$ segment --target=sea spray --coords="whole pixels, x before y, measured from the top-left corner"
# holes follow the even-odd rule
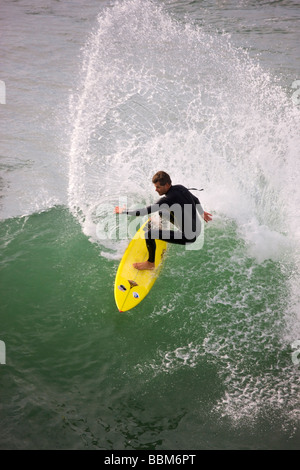
[[[216,409],[232,416],[255,415],[262,405],[281,407],[282,384],[291,382],[295,391],[297,379],[295,372],[289,377],[291,362],[280,370],[280,360],[275,366],[277,377],[275,383],[271,372],[262,376],[249,373],[242,344],[258,342],[261,355],[265,346],[271,349],[271,341],[279,349],[281,341],[287,349],[300,333],[299,304],[299,220],[297,215],[299,204],[299,110],[273,77],[243,50],[235,48],[228,36],[204,32],[201,28],[175,20],[156,2],[135,0],[115,4],[99,15],[97,24],[84,49],[78,88],[71,98],[70,115],[71,130],[69,160],[69,208],[78,219],[85,234],[101,246],[103,257],[120,258],[125,245],[98,238],[97,225],[106,218],[114,218],[112,207],[125,197],[130,207],[146,205],[155,200],[151,175],[161,168],[171,174],[173,182],[206,189],[200,199],[205,208],[213,213],[222,237],[226,238],[227,223],[231,220],[236,224],[236,232],[246,250],[237,252],[232,246],[231,270],[244,273],[243,292],[232,294],[224,285],[220,291],[228,300],[215,295],[209,308],[210,316],[218,305],[231,305],[237,320],[229,318],[236,353],[227,360],[231,345],[215,327],[204,344],[206,354],[219,354],[226,392]],[[263,282],[254,288],[251,282],[254,272],[265,266],[271,278],[273,261],[286,281],[283,286],[275,272],[275,291],[288,292],[285,304],[277,307],[270,301],[265,309],[250,316],[249,311],[266,289]],[[265,329],[265,318],[273,317],[274,326],[261,336],[259,329]],[[282,308],[284,312],[285,329],[278,340],[278,334]],[[215,250],[211,256],[219,270],[226,269],[220,257],[214,261]],[[249,330],[240,330],[240,314],[247,323]],[[254,265],[248,269],[248,258]]]
[[[69,205],[80,217],[83,224],[103,198],[110,197],[112,202],[123,196],[130,194],[132,204],[153,200],[150,175],[160,167],[168,169],[174,181],[191,185],[201,183],[208,192],[208,205],[230,217],[235,217],[248,224],[254,217],[257,222],[281,233],[287,232],[283,225],[284,215],[289,208],[285,199],[287,159],[295,159],[295,135],[290,135],[295,126],[288,99],[280,88],[271,83],[271,78],[242,51],[234,49],[226,36],[210,35],[195,27],[179,23],[153,2],[135,0],[119,3],[99,15],[97,27],[90,37],[84,50],[80,83],[77,94],[72,96],[71,119],[72,127],[70,148]]]

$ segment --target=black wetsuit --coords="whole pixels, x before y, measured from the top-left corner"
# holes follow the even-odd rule
[[[150,223],[145,234],[146,243],[149,253],[148,261],[153,263],[155,259],[156,244],[155,239],[164,240],[171,243],[183,245],[195,242],[201,231],[201,223],[197,211],[202,215],[204,211],[198,198],[191,193],[188,189],[181,185],[175,185],[170,187],[167,193],[154,204],[142,209],[123,211],[129,215],[142,216],[159,211],[161,216],[165,218],[168,214],[169,221],[177,226],[177,231],[152,228]]]

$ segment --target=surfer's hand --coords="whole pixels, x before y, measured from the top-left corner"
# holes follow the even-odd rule
[[[212,219],[212,214],[209,213],[204,211],[203,216],[204,221],[207,222],[211,221]]]
[[[125,206],[122,208],[118,206],[116,206],[114,210],[114,213],[117,214],[122,214],[122,212],[126,209]]]

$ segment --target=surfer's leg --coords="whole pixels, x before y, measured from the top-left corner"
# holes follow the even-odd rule
[[[149,230],[145,235],[146,243],[149,254],[148,261],[152,263],[156,262],[155,261],[156,245],[156,240],[163,240],[171,243],[185,245],[186,243],[186,239],[181,232],[177,232],[170,230],[166,230],[156,229],[154,230]]]
[[[148,260],[150,263],[154,263],[155,261],[156,246],[156,242],[154,238],[146,238],[146,245],[148,250],[149,256],[148,255]]]
[[[191,240],[187,239],[182,232],[170,230],[153,229],[149,229],[145,234],[145,240],[149,255],[148,256],[148,261],[140,263],[135,263],[133,266],[137,269],[144,270],[150,269],[154,269],[155,265],[156,241],[154,240],[163,240],[170,243],[182,245],[186,245],[188,243],[193,243],[196,239],[196,237]]]
[[[144,262],[134,263],[133,265],[136,269],[141,270],[151,270],[155,268],[155,263],[156,243],[155,238],[158,239],[159,235],[157,230],[152,231],[149,225],[149,229],[145,232],[145,240],[148,251],[148,260]]]
[[[143,270],[150,270],[155,268],[155,260],[156,244],[155,239],[152,239],[145,237],[146,245],[148,250],[149,256],[148,254],[148,259],[146,262],[134,263],[133,265],[136,269]],[[147,234],[148,233],[144,234],[147,235]]]
[[[172,244],[185,245],[189,243],[193,243],[196,239],[196,236],[192,239],[188,239],[183,233],[178,230],[166,230],[157,229],[153,230],[149,230],[146,234],[149,242],[155,242],[155,239],[163,240]],[[147,239],[145,235],[146,241],[147,244]],[[152,249],[153,251],[153,246]]]

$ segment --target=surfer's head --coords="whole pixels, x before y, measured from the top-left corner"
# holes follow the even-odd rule
[[[153,184],[159,183],[163,186],[167,184],[167,182],[170,186],[172,183],[170,176],[165,172],[163,171],[159,171],[153,176],[152,180]]]
[[[153,176],[152,181],[155,186],[155,190],[157,191],[159,195],[163,195],[167,193],[171,186],[172,182],[170,177],[166,172],[162,171],[159,171]]]

